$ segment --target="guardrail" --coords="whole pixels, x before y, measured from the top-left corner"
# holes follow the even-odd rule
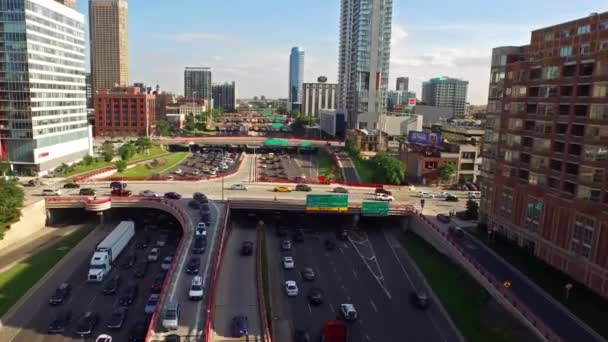
[[[480,264],[459,244],[455,242],[453,236],[440,229],[424,215],[418,212],[418,217],[431,229],[432,229],[458,253],[463,259],[487,281],[489,285],[503,297],[504,301],[510,305],[512,309],[519,313],[530,325],[536,332],[540,336],[547,341],[562,341],[562,339],[543,323],[532,311],[505,288],[503,283],[495,278],[490,272],[486,270],[484,266]]]
[[[262,244],[265,237],[263,236],[264,230],[261,225],[257,227],[256,256],[256,284],[258,304],[260,318],[262,325],[262,336],[264,342],[272,342],[272,338],[270,332],[269,323],[265,305],[266,305],[263,282],[264,282],[263,275],[263,267]]]

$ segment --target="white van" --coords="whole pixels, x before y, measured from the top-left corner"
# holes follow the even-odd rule
[[[162,322],[163,327],[170,330],[176,330],[179,325],[179,318],[180,308],[179,303],[172,302],[167,304],[166,308]]]
[[[42,195],[45,196],[61,196],[62,194],[63,193],[59,190],[51,189],[45,189],[42,191]]]

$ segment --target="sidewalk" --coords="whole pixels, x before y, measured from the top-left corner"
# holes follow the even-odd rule
[[[282,292],[282,288],[279,287],[283,282],[278,268],[268,264],[267,271],[268,269],[269,293],[268,292],[270,306],[269,310],[271,317],[271,335],[273,341],[292,341],[292,323],[289,307],[285,297]],[[272,230],[266,227],[265,231],[266,237],[266,252],[267,260],[280,260],[281,256],[278,248],[279,244],[276,236],[272,234]]]

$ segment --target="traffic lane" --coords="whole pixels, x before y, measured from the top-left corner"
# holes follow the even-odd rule
[[[261,324],[259,313],[257,294],[255,257],[257,249],[255,222],[236,221],[232,221],[232,231],[225,247],[216,292],[212,329],[213,340],[224,340],[232,335],[230,325],[233,317],[240,314],[248,316],[250,336],[261,336]],[[251,256],[240,256],[240,247],[243,241],[254,241],[254,249]]]
[[[481,244],[466,236],[462,239],[454,239],[487,270],[499,281],[509,280],[511,283],[509,290],[513,294],[531,310],[535,316],[542,320],[545,324],[557,334],[565,341],[594,341],[598,339],[586,330],[538,291],[534,288],[528,285],[526,281],[517,274],[513,272],[484,248]]]

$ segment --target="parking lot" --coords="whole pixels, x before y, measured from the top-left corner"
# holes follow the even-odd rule
[[[146,321],[150,318],[143,312],[154,283],[161,284],[165,273],[161,268],[162,260],[167,256],[173,255],[181,234],[179,224],[169,215],[152,210],[132,210],[120,209],[112,211],[111,222],[97,228],[79,245],[61,269],[56,272],[21,305],[15,314],[9,321],[3,322],[4,326],[18,327],[19,331],[13,340],[18,342],[55,341],[94,341],[99,334],[108,333],[117,341],[129,341],[130,331],[136,321]],[[92,253],[96,245],[104,239],[114,228],[120,220],[135,220],[135,235],[118,258],[109,274],[102,283],[90,283],[86,281]],[[132,304],[128,305],[127,317],[120,329],[110,330],[106,326],[113,310],[120,306],[118,302],[122,290],[130,283],[137,284],[137,293]],[[83,339],[75,334],[76,327],[83,314],[88,311],[96,312],[99,316],[99,320],[91,336]],[[63,333],[52,335],[47,334],[48,326],[59,312],[71,311],[71,320]],[[69,283],[72,289],[65,302],[57,306],[52,306],[47,303],[57,287],[64,282]],[[124,262],[131,256],[135,256],[137,263],[147,264],[147,269],[142,278],[135,277],[135,267],[127,267]],[[120,279],[117,293],[109,295],[102,292],[109,279],[118,275]],[[147,258],[151,248],[159,248],[160,252],[158,262],[148,262]],[[149,240],[145,248],[141,243],[147,235]],[[165,246],[157,246],[158,240],[165,240]]]
[[[203,149],[198,152],[193,153],[185,160],[180,164],[162,174],[162,176],[170,176],[175,179],[184,178],[205,179],[229,173],[238,167],[238,162],[241,156],[241,153],[229,152],[224,153],[218,149]]]

